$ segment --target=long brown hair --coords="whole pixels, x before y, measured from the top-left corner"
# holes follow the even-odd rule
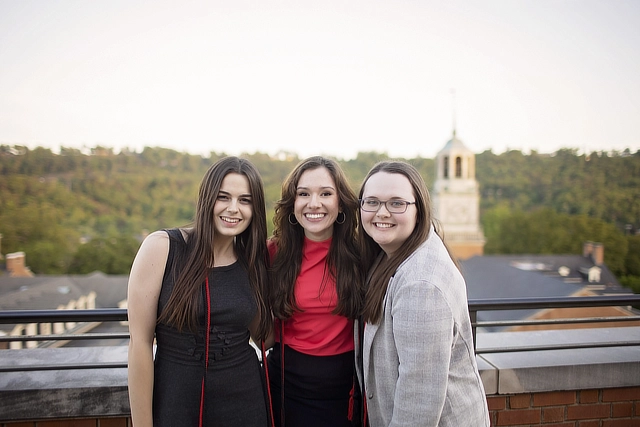
[[[247,160],[236,157],[226,157],[219,160],[211,166],[202,179],[197,200],[195,218],[191,229],[187,230],[188,236],[185,254],[175,260],[175,285],[167,305],[157,320],[170,324],[180,330],[184,328],[194,331],[197,327],[197,315],[202,303],[201,289],[214,256],[214,246],[215,228],[213,224],[214,208],[223,179],[230,173],[237,173],[246,177],[249,182],[253,212],[250,224],[241,234],[235,237],[234,248],[238,259],[247,267],[252,290],[254,294],[260,320],[257,333],[260,339],[265,339],[272,326],[272,321],[267,299],[268,286],[268,254],[266,244],[267,234],[265,201],[263,183],[260,175],[254,165]]]
[[[344,173],[336,161],[319,156],[313,156],[302,161],[297,165],[283,182],[281,196],[275,207],[273,241],[278,248],[270,269],[272,288],[271,295],[272,309],[275,317],[282,319],[290,318],[299,308],[295,300],[294,286],[301,269],[304,238],[304,230],[299,224],[290,224],[289,219],[294,210],[298,182],[304,172],[322,167],[327,169],[335,183],[340,206],[344,215],[344,222],[334,222],[332,241],[327,258],[327,273],[335,280],[338,300],[334,313],[353,319],[358,316],[362,300],[362,274],[356,238],[358,201]]]
[[[391,257],[381,254],[382,248],[363,230],[360,211],[358,212],[360,223],[358,235],[364,269],[375,268],[370,272],[366,287],[363,311],[363,319],[370,323],[379,323],[382,316],[383,302],[389,280],[400,264],[420,246],[429,236],[432,220],[430,196],[425,183],[422,177],[415,167],[405,162],[395,161],[385,161],[375,164],[364,179],[359,194],[361,200],[368,179],[373,175],[380,172],[404,175],[411,184],[416,202],[415,205],[417,209],[415,228],[411,234],[395,253]],[[372,267],[380,255],[381,259],[376,266]]]

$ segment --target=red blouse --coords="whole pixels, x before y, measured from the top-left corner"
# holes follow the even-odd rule
[[[319,242],[313,241],[305,237],[301,270],[294,287],[294,293],[297,305],[301,311],[296,311],[291,318],[285,321],[284,336],[284,343],[295,350],[309,355],[322,356],[341,354],[354,349],[353,330],[353,321],[341,315],[331,314],[337,304],[337,295],[335,282],[325,270],[328,253],[332,239]],[[277,320],[275,338],[280,343],[280,324]],[[269,249],[272,259],[275,253],[275,245],[270,242]]]

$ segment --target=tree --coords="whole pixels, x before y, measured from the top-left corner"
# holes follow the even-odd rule
[[[118,236],[109,238],[96,238],[79,247],[72,260],[68,272],[70,274],[87,274],[96,271],[100,271],[106,274],[128,274],[139,245],[138,241],[131,237]]]
[[[105,239],[112,236],[139,236],[143,229],[154,230],[188,224],[193,218],[199,183],[208,167],[226,154],[212,152],[208,157],[196,156],[168,149],[147,147],[140,153],[127,149],[117,154],[98,146],[91,156],[73,148],[62,147],[59,155],[48,149],[0,145],[0,232],[4,235],[2,246],[3,252],[25,251],[29,265],[34,272],[46,274],[66,269],[78,250],[80,236],[91,239]],[[515,149],[498,155],[488,151],[476,155],[476,176],[481,188],[480,216],[487,238],[485,253],[580,253],[583,240],[601,241],[605,246],[605,260],[613,272],[633,276],[636,248],[633,242],[613,232],[629,224],[633,230],[640,228],[640,152],[596,152],[581,155],[574,149],[564,149],[550,155],[533,152],[527,155]],[[254,163],[260,172],[265,186],[269,233],[272,229],[273,206],[280,196],[282,182],[300,159],[293,153],[281,153],[274,156],[258,152],[241,154]],[[360,152],[355,159],[339,160],[356,194],[366,173],[376,162],[390,158],[387,153]],[[415,158],[406,160],[416,166],[430,187],[435,179],[434,159]]]
[[[627,237],[628,247],[628,251],[627,256],[625,260],[625,268],[628,275],[638,276],[640,279],[640,235],[636,235]]]
[[[594,241],[602,243],[605,249],[604,260],[611,271],[617,275],[623,274],[625,270],[624,262],[628,252],[628,244],[623,234],[613,225],[598,219],[588,217],[584,215],[571,215],[558,213],[548,207],[529,212],[515,211],[508,213],[503,209],[490,212],[485,215],[485,221],[489,226],[484,229],[487,240],[484,253],[492,254],[581,254],[583,242]]]

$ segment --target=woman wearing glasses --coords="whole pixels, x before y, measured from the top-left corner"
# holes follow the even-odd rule
[[[375,165],[367,175],[360,192],[360,240],[364,265],[370,267],[367,277],[362,329],[357,334],[362,352],[357,364],[359,379],[364,386],[368,422],[371,427],[390,426],[489,426],[489,417],[483,385],[476,364],[464,279],[432,223],[430,198],[425,184],[415,167],[403,162],[386,161]]]

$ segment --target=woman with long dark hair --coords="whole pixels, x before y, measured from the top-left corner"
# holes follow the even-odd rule
[[[484,389],[476,364],[465,282],[455,262],[433,224],[429,194],[421,176],[413,166],[405,162],[385,161],[375,165],[365,178],[360,193],[360,240],[364,266],[369,267],[363,312],[364,328],[358,370],[366,398],[367,419],[371,427],[403,426],[456,427],[465,426],[474,427],[489,426],[489,417]]]
[[[249,161],[235,157],[226,157],[213,164],[204,176],[200,187],[194,222],[191,227],[156,231],[145,239],[134,261],[129,279],[128,306],[130,335],[129,356],[129,391],[132,419],[135,426],[264,426],[268,425],[268,408],[260,363],[249,339],[260,342],[272,332],[271,314],[266,299],[268,285],[266,236],[267,231],[263,183],[257,170]],[[158,343],[154,361],[153,351],[154,337]]]
[[[272,309],[276,319],[275,338],[277,343],[269,355],[268,362],[275,420],[278,426],[329,427],[351,426],[354,386],[354,354],[353,321],[358,315],[361,304],[361,270],[356,242],[357,214],[358,202],[340,166],[333,160],[315,155],[300,162],[283,182],[281,199],[276,204],[274,220],[274,234],[269,243],[271,257]]]

